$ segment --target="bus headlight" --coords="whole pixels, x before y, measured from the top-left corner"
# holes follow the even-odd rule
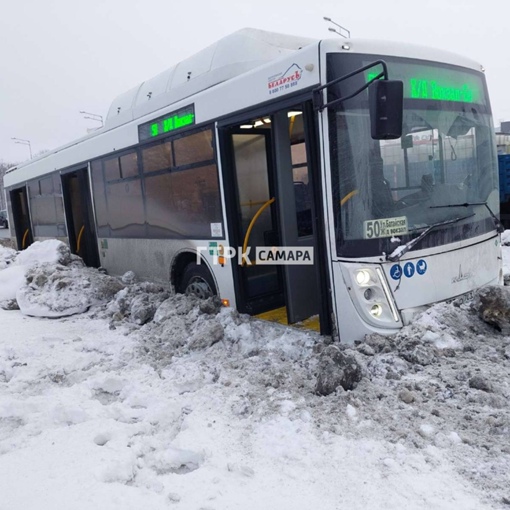
[[[372,299],[374,292],[371,288],[367,288],[364,292],[363,294],[365,299],[368,301],[369,301]]]
[[[380,317],[382,315],[383,311],[383,309],[381,305],[379,304],[375,304],[371,307],[370,311],[371,315],[376,318]]]
[[[360,286],[364,286],[370,283],[371,277],[369,270],[365,269],[362,269],[357,271],[355,276],[357,284]]]
[[[365,321],[375,326],[385,328],[394,328],[401,322],[399,313],[396,307],[391,291],[381,267],[377,265],[361,267],[359,266],[350,268],[350,275],[352,284],[351,293],[356,307],[363,317]]]

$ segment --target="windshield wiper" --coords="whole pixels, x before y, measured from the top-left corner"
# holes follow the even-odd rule
[[[458,217],[448,220],[440,222],[435,223],[427,227],[419,236],[402,246],[397,247],[390,255],[386,255],[386,260],[394,262],[400,260],[401,257],[411,249],[425,237],[434,229],[438,227],[455,223],[471,217],[475,215],[474,213],[469,215]]]
[[[501,222],[496,216],[490,208],[486,202],[465,202],[467,203],[455,204],[451,204],[434,206],[430,206],[430,208],[438,208],[461,207],[466,207],[471,206],[482,205],[486,207],[490,214],[496,227],[498,233],[504,232],[505,228]]]

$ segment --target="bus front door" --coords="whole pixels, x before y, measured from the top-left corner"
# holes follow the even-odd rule
[[[291,324],[297,323],[319,314],[319,302],[317,265],[289,264],[280,260],[276,265],[257,263],[255,255],[258,249],[267,251],[276,248],[294,248],[302,253],[306,248],[313,258],[315,240],[313,222],[313,197],[309,173],[308,156],[302,109],[287,109],[271,115],[253,118],[222,130],[222,140],[227,198],[227,211],[232,243],[247,256],[238,261],[232,260],[238,305],[240,311],[273,319]]]
[[[88,267],[100,267],[95,226],[93,215],[89,182],[87,168],[83,168],[62,175],[62,184],[69,243],[71,252],[80,256]]]

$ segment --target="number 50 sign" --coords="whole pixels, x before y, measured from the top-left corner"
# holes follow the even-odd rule
[[[396,235],[403,235],[408,233],[407,217],[403,217],[385,218],[384,219],[370,220],[364,222],[364,239],[370,239],[395,236]]]

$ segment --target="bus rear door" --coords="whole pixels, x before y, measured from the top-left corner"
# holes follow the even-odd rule
[[[10,198],[12,206],[13,218],[13,224],[16,237],[18,250],[24,250],[33,243],[33,234],[31,224],[30,212],[29,208],[27,190],[26,186],[21,187],[10,191]]]

